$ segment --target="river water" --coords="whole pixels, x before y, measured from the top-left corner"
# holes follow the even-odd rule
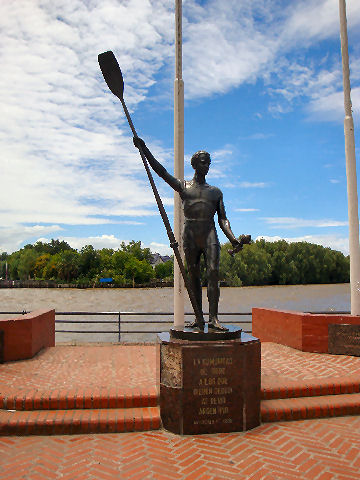
[[[20,312],[24,310],[28,312],[39,309],[54,309],[58,312],[173,312],[173,288],[111,289],[87,289],[53,288],[48,289],[34,288],[11,288],[9,289],[0,289],[0,312]],[[301,311],[350,311],[350,289],[349,284],[334,284],[330,285],[306,285],[247,287],[222,287],[219,305],[220,319],[224,324],[236,320],[251,320],[251,316],[231,316],[221,317],[221,312],[251,312],[252,307],[262,307]],[[118,324],[101,324],[97,323],[85,324],[84,320],[117,322],[117,315],[93,316],[85,315],[78,316],[57,316],[56,320],[76,320],[71,324],[56,324],[56,330],[89,330],[93,332],[101,330],[115,333],[56,333],[56,343],[69,342],[75,343],[90,342],[118,342]],[[132,325],[122,323],[121,330],[139,330],[138,334],[122,334],[120,340],[134,342],[154,341],[157,335],[142,333],[151,330],[168,330],[171,323],[163,325],[159,323],[144,325],[144,319],[159,321],[172,320],[170,316],[131,316],[121,315],[122,321],[139,322]],[[205,288],[203,292],[204,304],[204,312],[208,309]],[[186,297],[185,312],[191,312],[190,303]],[[251,330],[251,324],[241,324],[243,330]],[[0,313],[0,318],[10,317]],[[189,320],[193,317],[185,317]]]

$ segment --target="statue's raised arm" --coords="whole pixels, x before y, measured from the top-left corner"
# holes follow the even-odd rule
[[[148,148],[143,140],[139,137],[134,137],[133,140],[135,147],[142,150],[145,156],[153,170],[162,178],[176,191],[180,193],[183,189],[183,185],[182,182],[173,176],[156,160]]]

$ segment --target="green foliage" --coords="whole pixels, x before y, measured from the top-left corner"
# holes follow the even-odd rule
[[[172,279],[173,277],[173,271],[174,265],[172,260],[169,260],[169,261],[156,265],[154,270],[155,272],[155,277],[158,279]]]
[[[29,244],[24,246],[24,250],[29,249],[34,250],[38,254],[48,254],[53,255],[57,253],[60,253],[64,251],[69,250],[76,251],[72,249],[68,243],[64,241],[56,240],[52,239],[49,243],[44,243],[40,241],[37,242],[33,245]]]
[[[146,283],[150,281],[154,276],[154,271],[150,264],[145,260],[140,260],[134,256],[130,256],[125,263],[123,271],[123,274],[126,279],[131,281],[133,285],[137,284]]]
[[[227,251],[232,246],[228,243],[222,247],[220,259],[220,278],[226,282],[226,284],[233,286],[238,286],[242,285],[246,286],[253,285],[267,285],[271,276],[271,256],[261,248],[261,247],[257,242],[249,245],[245,245],[241,251],[232,258]]]
[[[349,258],[344,256],[341,252],[336,251],[317,245],[305,242],[288,243],[283,240],[275,242],[267,242],[262,239],[247,245],[233,258],[228,255],[227,251],[230,247],[229,243],[222,246],[220,261],[220,278],[230,286],[247,285],[272,285],[303,284],[332,283],[344,283],[349,282]]]
[[[141,241],[132,241],[128,244],[122,243],[118,250],[108,249],[95,250],[93,246],[87,245],[78,252],[63,241],[53,240],[48,243],[38,242],[34,245],[28,245],[10,255],[2,254],[0,261],[0,277],[5,278],[6,261],[8,265],[8,273],[11,280],[25,279],[54,280],[59,282],[87,284],[98,284],[101,277],[112,277],[116,285],[135,284],[146,284],[154,278],[171,280],[173,276],[173,260],[160,264],[153,269],[149,262],[151,254],[150,249],[141,247]],[[229,286],[306,284],[313,283],[349,283],[349,259],[340,252],[305,242],[288,243],[283,240],[272,242],[259,240],[243,247],[239,253],[232,257],[227,252],[232,247],[229,243],[222,245],[220,256],[220,280]],[[201,262],[201,274],[204,285],[206,282],[205,263]]]
[[[50,260],[51,256],[49,253],[45,253],[39,256],[38,256],[36,260],[34,269],[35,273],[35,277],[40,279],[45,277],[44,276],[44,270],[46,266]]]
[[[18,268],[18,274],[20,279],[23,280],[29,279],[34,277],[34,273],[35,265],[37,257],[36,253],[32,250],[28,249],[24,249],[21,253],[18,263],[17,270]]]
[[[58,267],[58,274],[60,279],[64,280],[68,283],[77,277],[80,269],[80,256],[78,252],[71,250],[66,250],[59,253],[60,257]]]
[[[92,245],[86,245],[80,250],[79,257],[79,271],[80,275],[86,276],[92,278],[96,277],[97,273],[101,270],[101,257],[99,251],[95,250]]]
[[[59,273],[61,258],[60,253],[56,253],[58,254],[51,255],[43,270],[43,278],[47,280],[58,280],[59,278]]]
[[[133,240],[128,243],[130,244],[125,244],[123,241],[121,244],[121,250],[128,253],[132,255],[139,260],[145,260],[149,262],[151,256],[151,252],[149,248],[141,248],[141,241],[134,242]]]

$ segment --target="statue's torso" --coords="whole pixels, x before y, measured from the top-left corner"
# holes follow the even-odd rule
[[[221,196],[221,191],[216,187],[206,184],[199,184],[193,181],[184,181],[184,188],[181,194],[181,197],[183,201],[183,207],[185,219],[205,221],[207,220],[212,221],[217,210]]]

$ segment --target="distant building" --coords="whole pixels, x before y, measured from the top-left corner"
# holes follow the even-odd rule
[[[155,266],[166,262],[173,259],[170,256],[166,255],[163,256],[158,253],[154,253],[150,255],[150,260],[149,262],[153,269],[155,268]]]

